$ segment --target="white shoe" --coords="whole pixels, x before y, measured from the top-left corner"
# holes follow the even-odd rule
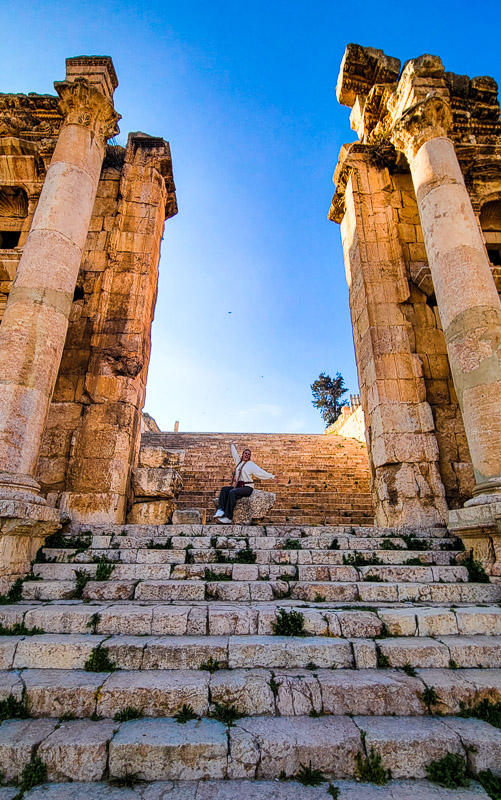
[[[232,522],[233,521],[224,516],[220,516],[222,517],[218,517],[217,521],[220,523],[227,524],[231,524]]]
[[[224,512],[222,509],[218,509],[214,515],[214,518],[218,518],[224,516]]]

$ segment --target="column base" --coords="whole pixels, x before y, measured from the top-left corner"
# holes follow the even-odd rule
[[[501,575],[501,498],[498,494],[497,502],[490,500],[482,504],[470,505],[449,512],[449,528],[452,533],[461,538],[467,551],[473,550],[474,558],[482,563],[485,569],[493,575]]]
[[[4,498],[0,497],[0,593],[4,594],[18,577],[22,577],[28,573],[38,550],[43,544],[46,538],[61,527],[61,515],[59,510],[38,503],[20,499]]]

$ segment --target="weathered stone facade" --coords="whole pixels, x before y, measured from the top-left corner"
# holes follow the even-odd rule
[[[500,273],[501,217],[501,126],[496,82],[489,77],[471,78],[446,72],[439,57],[425,55],[406,63],[401,72],[399,60],[372,49],[349,44],[342,63],[337,90],[339,102],[352,108],[350,122],[360,141],[343,146],[334,178],[336,189],[329,217],[341,225],[363,410],[365,417],[377,522],[381,525],[439,525],[454,521],[456,512],[473,494],[482,509],[499,496],[501,465],[501,373],[497,356],[501,337]]]
[[[58,95],[0,95],[0,467],[0,529],[5,533],[25,530],[27,517],[42,536],[59,525],[61,513],[83,522],[125,522],[131,475],[139,449],[141,416],[150,351],[150,330],[155,306],[160,248],[165,220],[177,212],[169,145],[163,139],[131,132],[126,148],[106,143],[118,130],[112,95],[118,83],[110,57],[79,57],[66,60],[66,80],[54,83]],[[13,574],[22,571],[42,541],[39,537],[33,547],[22,546],[22,537],[2,536],[2,560],[18,562]]]

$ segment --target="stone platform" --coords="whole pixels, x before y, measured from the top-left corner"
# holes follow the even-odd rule
[[[368,527],[130,525],[75,528],[44,547],[22,587],[22,599],[0,605],[0,700],[8,699],[16,715],[0,724],[0,768],[7,781],[17,780],[34,753],[45,763],[50,784],[24,795],[30,800],[70,800],[97,796],[114,800],[186,800],[228,800],[244,791],[251,800],[327,800],[338,787],[341,798],[404,800],[419,789],[421,799],[488,797],[477,782],[452,794],[425,781],[427,764],[451,752],[467,760],[472,776],[488,769],[501,775],[501,731],[481,719],[459,716],[464,709],[501,701],[501,585],[472,582],[459,544],[442,529],[402,533]],[[369,757],[372,746],[394,778],[384,788],[358,783],[357,759]],[[316,788],[293,781],[310,762],[325,780]],[[0,800],[12,800],[12,790],[0,788]]]

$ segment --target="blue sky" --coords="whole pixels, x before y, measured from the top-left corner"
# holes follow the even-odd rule
[[[349,110],[336,104],[335,84],[345,45],[351,41],[378,48],[403,60],[428,52],[440,55],[448,71],[501,78],[499,63],[500,2],[485,0],[476,10],[470,2],[373,3],[362,0],[356,4],[291,0],[231,0],[170,0],[143,2],[51,0],[36,2],[5,0],[0,6],[0,28],[3,34],[0,55],[1,92],[53,92],[52,82],[64,78],[64,58],[81,54],[110,54],[121,82],[115,94],[115,106],[122,115],[120,142],[125,143],[128,131],[141,130],[170,140],[180,214],[166,223],[145,410],[167,431],[179,420],[181,430],[263,432],[322,432],[323,422],[311,403],[310,385],[321,372],[341,372],[351,393],[358,390],[339,229],[326,219],[333,190],[331,179],[341,144],[355,138],[348,121]]]

